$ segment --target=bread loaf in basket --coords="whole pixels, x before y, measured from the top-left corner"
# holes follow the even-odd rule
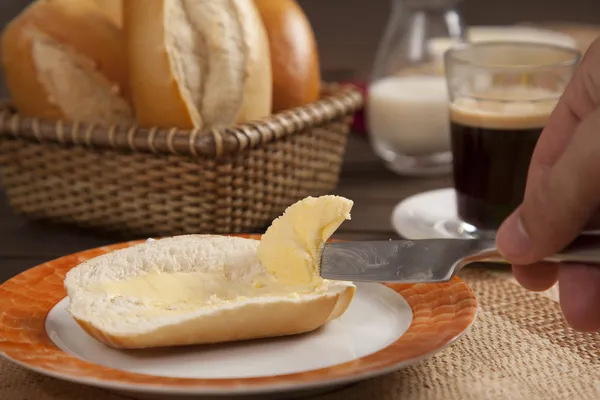
[[[266,100],[271,101],[271,85],[280,89],[284,73],[277,74],[279,86],[265,80],[285,57],[269,58],[269,46],[262,26],[243,37],[254,35],[260,44],[244,53],[250,60],[245,73],[235,75],[234,64],[228,64],[227,80],[203,91],[205,99],[230,84],[232,91],[238,90],[239,112],[224,109],[229,103],[223,101],[194,109],[194,100],[175,104],[164,89],[173,94],[173,87],[151,80],[161,60],[155,57],[145,70],[142,63],[131,63],[131,55],[141,53],[139,33],[127,26],[128,21],[144,20],[134,6],[166,10],[177,1],[183,7],[195,7],[191,0],[130,0],[134,15],[125,7],[122,28],[92,8],[92,0],[39,0],[6,28],[3,34],[3,68],[12,99],[0,105],[0,167],[3,189],[13,210],[30,218],[56,221],[133,236],[152,236],[191,233],[229,233],[257,231],[266,226],[289,205],[306,196],[330,193],[336,187],[353,113],[362,106],[362,95],[357,87],[321,83],[320,98],[301,97],[296,106],[288,102],[288,106],[272,115],[264,106]],[[74,76],[85,84],[68,91],[59,83]],[[135,52],[119,47],[111,37],[123,33],[130,50],[137,45]],[[88,26],[82,39],[72,32],[83,24]],[[152,92],[139,96],[151,83],[160,88]],[[177,107],[179,111],[177,120],[164,111]],[[239,22],[240,29],[247,31],[257,24]],[[129,67],[129,79],[124,80],[120,69]],[[215,45],[228,49],[229,44],[216,39]],[[305,75],[314,81],[319,76],[313,71]],[[91,62],[78,64],[74,62],[87,57]],[[54,64],[48,66],[48,54],[53,55]],[[211,107],[224,114],[207,113]],[[241,78],[242,90],[234,84]],[[147,53],[156,46],[146,44]],[[139,72],[131,79],[134,67]],[[234,0],[241,4],[252,0]],[[102,110],[101,116],[90,110]],[[282,109],[273,103],[272,110]],[[261,54],[268,59],[257,59]]]

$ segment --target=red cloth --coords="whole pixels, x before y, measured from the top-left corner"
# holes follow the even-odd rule
[[[364,107],[356,112],[353,123],[351,128],[351,132],[356,134],[363,135],[367,135],[367,131],[366,124],[365,120]],[[351,81],[353,82],[347,82],[356,86],[362,90],[363,95],[365,99],[365,105],[367,98],[367,84],[364,82]]]

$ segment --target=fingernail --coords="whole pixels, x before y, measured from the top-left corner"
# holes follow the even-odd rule
[[[517,210],[507,218],[500,228],[496,241],[498,249],[502,255],[512,261],[517,262],[523,259],[530,252],[532,244],[531,239],[522,222],[519,211]]]

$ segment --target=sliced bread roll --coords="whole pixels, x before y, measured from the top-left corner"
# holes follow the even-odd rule
[[[130,79],[138,123],[142,126],[150,126],[208,129],[218,128],[261,118],[271,114],[272,76],[268,41],[264,26],[252,0],[129,0],[124,3],[124,29],[127,39]]]
[[[129,124],[135,121],[133,111],[128,101],[127,75],[124,46],[120,31],[91,0],[38,0],[28,7],[6,26],[2,34],[1,48],[4,77],[12,100],[20,113],[28,116],[105,124]]]
[[[257,257],[259,241],[235,237],[204,235],[184,235],[145,243],[106,254],[87,261],[69,271],[64,282],[70,299],[68,311],[85,331],[103,343],[116,348],[141,348],[223,342],[297,334],[314,330],[343,314],[351,302],[355,289],[351,282],[322,280],[318,285],[286,285],[281,283],[262,266]]]

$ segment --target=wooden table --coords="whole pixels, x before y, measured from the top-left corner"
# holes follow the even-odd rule
[[[386,170],[370,149],[367,138],[351,135],[349,142],[340,184],[336,193],[351,199],[355,202],[352,214],[352,220],[345,222],[336,234],[338,238],[364,240],[398,238],[391,226],[390,217],[393,207],[401,200],[411,195],[424,191],[447,186],[451,184],[450,176],[422,179],[413,179],[400,177]],[[49,260],[74,252],[115,242],[116,239],[73,228],[37,222],[30,222],[12,213],[0,188],[0,283],[24,270]]]

